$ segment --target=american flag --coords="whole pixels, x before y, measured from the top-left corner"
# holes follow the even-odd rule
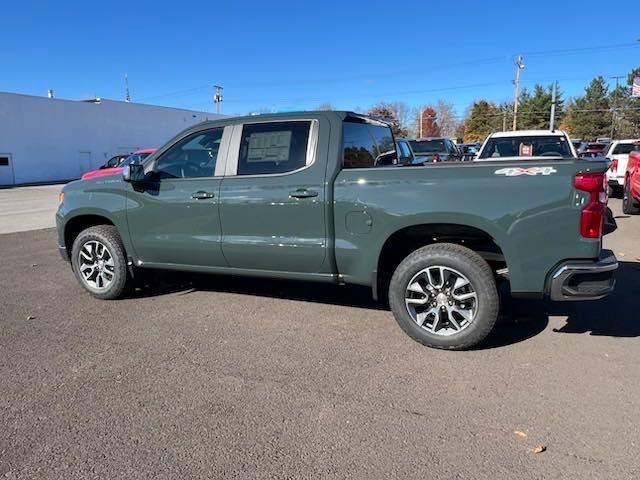
[[[640,97],[640,77],[636,77],[633,79],[632,90],[632,97]]]

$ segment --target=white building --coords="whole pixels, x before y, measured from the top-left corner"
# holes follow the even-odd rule
[[[0,92],[0,186],[15,185],[30,183],[62,181],[79,178],[84,172],[98,168],[114,155],[128,153],[141,148],[159,147],[180,131],[194,124],[222,116],[210,113],[109,100],[74,101]]]

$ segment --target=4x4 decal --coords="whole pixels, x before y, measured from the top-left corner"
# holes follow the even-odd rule
[[[512,176],[529,175],[527,176],[544,175],[550,175],[557,172],[556,168],[550,167],[532,167],[528,168],[512,167],[507,168],[503,168],[495,171],[494,174],[499,175]]]

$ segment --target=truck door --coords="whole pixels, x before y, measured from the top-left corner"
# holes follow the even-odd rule
[[[319,138],[328,144],[329,122],[323,119],[302,119],[236,124],[231,142],[226,170],[220,192],[220,207],[223,238],[222,249],[230,267],[303,273],[315,273],[320,271],[325,260],[327,247],[327,233],[325,213],[325,173],[327,158],[327,148],[318,144]]]
[[[127,220],[132,242],[137,258],[148,264],[167,264],[212,267],[228,266],[223,258],[220,244],[221,236],[219,212],[219,190],[228,140],[232,127],[219,127],[199,131],[186,136],[164,151],[157,159],[149,181],[144,183],[143,187],[129,184],[127,192]]]

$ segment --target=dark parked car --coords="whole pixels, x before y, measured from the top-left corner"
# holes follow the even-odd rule
[[[446,137],[429,137],[431,138],[418,139],[409,141],[415,155],[415,163],[419,164],[426,163],[434,163],[444,161],[456,161],[462,158],[461,154],[454,142],[450,139]]]
[[[603,155],[605,149],[608,145],[608,143],[588,142],[583,145],[581,150],[578,153],[579,156],[585,158],[591,158],[601,156]]]
[[[114,156],[109,159],[106,163],[99,167],[99,169],[103,169],[112,168],[119,166],[130,154],[120,154]]]
[[[482,144],[479,142],[473,142],[469,143],[458,144],[457,146],[461,154],[463,161],[469,161],[473,159],[479,152],[481,148]]]
[[[413,151],[411,146],[410,141],[404,138],[397,138],[396,141],[396,147],[398,159],[398,163],[401,165],[410,165],[414,164],[415,160],[415,155]]]

